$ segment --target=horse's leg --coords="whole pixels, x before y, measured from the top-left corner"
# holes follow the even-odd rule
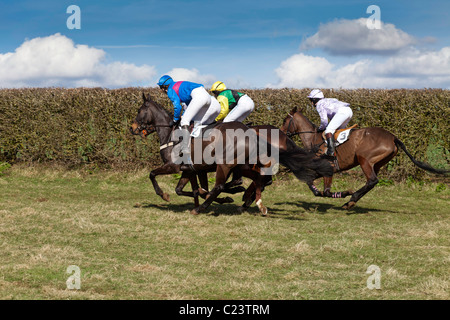
[[[242,180],[242,171],[238,169],[235,169],[233,172],[232,181],[228,183],[225,184],[225,190],[228,190],[233,188],[234,187],[241,185],[243,181]]]
[[[359,200],[368,192],[378,183],[377,173],[375,169],[374,170],[374,165],[364,158],[358,156],[358,160],[363,171],[367,179],[367,181],[365,185],[354,193],[351,198],[350,201],[344,204],[342,208],[346,209],[350,209],[355,206],[356,202]]]
[[[208,188],[208,182],[207,173],[206,171],[202,171],[198,173],[198,177],[200,184],[199,192],[201,197],[204,198],[206,198],[207,194],[209,193]]]
[[[192,192],[194,196],[194,207],[198,207],[200,205],[199,200],[199,186],[197,180],[197,175],[193,174],[191,174],[190,177],[191,186],[193,191]]]
[[[240,214],[244,212],[248,209],[255,199],[256,198],[255,193],[256,186],[254,182],[252,182],[245,192],[242,199],[244,201],[243,205],[238,208],[238,211]]]
[[[199,192],[200,196],[204,199],[206,199],[209,194],[208,187],[208,183],[207,172],[205,171],[201,171],[199,172],[198,173],[199,180],[200,182],[201,188],[199,188]],[[235,201],[230,197],[226,197],[222,198],[218,197],[213,201],[221,204],[228,203],[232,203]]]
[[[203,204],[202,204],[198,207],[193,209],[190,213],[195,215],[207,209],[209,206],[218,196],[223,190],[231,168],[226,165],[217,165],[216,174],[216,182],[214,187],[209,194]]]
[[[166,192],[165,194],[159,186],[156,180],[156,176],[161,175],[165,175],[177,173],[180,171],[180,166],[172,163],[168,163],[156,169],[151,171],[149,177],[152,183],[155,190],[156,194],[166,201],[170,201],[170,197]]]
[[[331,177],[323,177],[324,185],[323,197],[340,198],[344,198],[354,193],[355,192],[351,190],[336,192],[331,192],[331,187],[333,179],[332,175]]]
[[[177,195],[183,196],[194,197],[194,201],[196,196],[200,196],[204,199],[208,196],[209,192],[208,193],[208,188],[207,171],[200,171],[195,174],[192,172],[184,170],[181,178],[176,188]],[[231,197],[227,197],[223,198],[218,198],[214,201],[220,204],[229,203],[235,202]],[[185,186],[190,179],[192,187],[193,192],[188,192],[182,191]],[[198,199],[195,207],[199,207]],[[199,180],[201,187],[199,185],[197,181],[197,176]],[[185,175],[185,179],[183,181],[181,180]]]
[[[198,185],[195,174],[191,174],[185,171],[184,171],[175,189],[177,195],[181,196],[194,197],[195,197],[195,193],[198,193]],[[192,187],[193,191],[189,192],[183,191],[184,188],[188,182],[191,182]]]
[[[253,180],[252,184],[249,186],[243,196],[244,204],[237,210],[241,213],[248,209],[252,203],[256,200],[256,203],[262,215],[267,215],[267,209],[262,203],[261,195],[265,185],[271,185],[271,177],[267,177],[261,175],[259,171],[251,170],[247,170],[244,175],[248,178]]]
[[[260,212],[263,216],[266,216],[268,212],[268,209],[262,203],[262,192],[264,187],[262,182],[261,175],[259,175],[259,177],[256,182],[255,184],[256,186],[255,194],[256,194],[255,200]]]
[[[323,192],[319,191],[317,187],[312,183],[314,182],[311,182],[307,183],[308,186],[313,193],[316,197],[322,197],[324,196]]]
[[[177,195],[182,196],[194,197],[194,201],[195,207],[199,207],[199,202],[198,198],[199,192],[198,190],[199,188],[196,175],[192,173],[184,171],[179,181],[175,190],[177,194]],[[192,187],[192,192],[188,192],[182,190],[186,185],[189,181],[190,182]]]

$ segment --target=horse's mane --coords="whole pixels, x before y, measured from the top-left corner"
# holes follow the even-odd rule
[[[304,117],[307,122],[315,129],[318,127],[305,115],[304,114],[302,109],[298,109],[300,110],[297,110],[297,114],[298,113],[303,117]]]
[[[152,99],[151,99],[147,101],[152,104],[157,110],[158,112],[164,116],[164,118],[168,119],[170,122],[170,120],[172,117],[168,110],[167,110],[162,106],[158,103]]]

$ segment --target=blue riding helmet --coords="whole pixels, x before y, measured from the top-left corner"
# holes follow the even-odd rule
[[[161,77],[158,82],[157,85],[161,87],[164,86],[168,86],[175,81],[169,76],[167,75],[165,75]]]

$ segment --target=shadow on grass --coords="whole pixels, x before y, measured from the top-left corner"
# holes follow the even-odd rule
[[[268,207],[269,214],[266,216],[262,216],[257,206],[254,204],[243,213],[240,213],[238,209],[239,209],[240,205],[236,204],[213,204],[204,212],[199,213],[204,214],[216,217],[218,216],[225,215],[231,216],[235,215],[248,214],[256,216],[266,217],[271,218],[283,218],[291,220],[305,220],[305,218],[301,216],[292,216],[293,213],[297,214],[299,212],[288,212],[288,216],[286,210],[282,209],[278,209],[272,206]],[[182,204],[160,203],[162,204],[154,203],[142,203],[134,205],[135,208],[148,208],[155,209],[163,211],[168,210],[181,213],[185,213],[189,214],[192,209],[194,209],[194,205],[191,201],[187,203]]]
[[[279,202],[274,205],[284,205],[295,206],[303,209],[308,212],[312,213],[325,214],[329,213],[330,210],[342,212],[346,213],[347,215],[360,214],[367,214],[380,212],[384,212],[395,213],[394,211],[388,210],[382,210],[371,208],[367,208],[359,206],[356,206],[349,210],[343,209],[339,204],[338,206],[326,203],[314,203],[302,201],[298,201],[294,202]],[[296,210],[283,209],[279,211],[290,212],[296,212]]]
[[[162,210],[170,210],[176,212],[185,213],[189,213],[194,207],[194,203],[192,202],[182,204],[162,203],[161,204],[149,203],[136,204],[134,207],[145,208],[150,208]],[[242,214],[237,210],[240,206],[236,204],[213,204],[204,212],[199,213],[202,214],[206,214],[214,216],[225,215],[237,215]],[[256,215],[259,214],[259,210],[255,205],[255,207],[251,207],[245,212]]]
[[[294,220],[306,220],[305,213],[330,214],[341,212],[347,215],[362,214],[385,213],[395,213],[394,211],[388,210],[382,210],[357,206],[349,210],[343,209],[340,205],[336,205],[325,203],[318,203],[301,201],[291,202],[278,202],[268,206],[268,210],[269,214],[265,217],[272,218]],[[134,207],[157,209],[162,211],[169,210],[176,212],[189,214],[194,207],[193,202],[187,202],[182,204],[168,203],[148,203],[136,204]],[[199,213],[213,216],[228,215],[239,215],[241,214],[238,209],[240,205],[234,203],[230,204],[212,204],[205,212]],[[253,203],[251,207],[243,213],[257,216],[260,215],[258,207]],[[281,209],[277,208],[277,206],[285,206]],[[286,208],[286,206],[295,207],[293,208]]]

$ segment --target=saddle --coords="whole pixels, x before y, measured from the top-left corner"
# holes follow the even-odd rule
[[[347,141],[350,135],[351,131],[357,127],[358,125],[356,124],[352,126],[347,128],[336,130],[335,135],[334,133],[335,146],[342,144]],[[322,136],[325,142],[326,141],[325,134],[323,131]]]
[[[218,123],[216,122],[214,122],[208,125],[201,125],[195,126],[193,125],[189,126],[190,136],[194,138],[196,138],[203,135],[203,132],[205,132],[210,129],[211,129],[217,125]]]

